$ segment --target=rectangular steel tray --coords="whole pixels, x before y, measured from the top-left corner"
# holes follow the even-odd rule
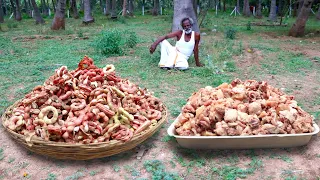
[[[319,132],[319,126],[315,123],[313,124],[315,131],[311,133],[295,134],[279,134],[261,135],[239,136],[180,136],[176,134],[174,124],[178,122],[178,117],[170,126],[167,131],[168,135],[175,137],[178,143],[183,147],[193,149],[242,149],[265,148],[284,148],[300,146],[306,145],[310,140],[313,135],[317,135]]]

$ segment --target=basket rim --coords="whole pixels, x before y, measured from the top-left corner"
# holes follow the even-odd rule
[[[22,101],[22,99],[18,99],[15,103],[8,107],[1,117],[1,123],[4,128],[10,135],[16,139],[24,140],[22,141],[27,144],[31,147],[35,144],[39,144],[51,147],[68,147],[72,148],[75,147],[82,148],[80,147],[87,148],[87,147],[94,148],[105,148],[109,146],[124,146],[129,143],[136,140],[140,139],[142,137],[150,131],[155,130],[155,131],[161,127],[167,119],[168,113],[167,107],[162,103],[163,110],[161,119],[154,125],[150,125],[147,129],[137,134],[133,135],[133,136],[129,141],[123,142],[119,140],[111,140],[107,142],[92,143],[86,144],[77,143],[71,144],[73,143],[60,142],[50,141],[46,141],[37,136],[32,136],[29,141],[26,140],[27,136],[18,133],[11,130],[7,128],[4,124],[8,119],[8,115],[9,111],[13,109],[18,103]]]

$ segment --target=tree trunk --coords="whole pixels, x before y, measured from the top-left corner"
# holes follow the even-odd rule
[[[71,0],[71,7],[72,15],[74,19],[78,19],[79,18],[79,14],[77,9],[76,0]]]
[[[63,29],[64,31],[65,27],[65,16],[66,4],[66,0],[60,0],[57,2],[57,6],[55,14],[51,27],[52,30],[56,30]]]
[[[276,9],[277,8],[276,5],[276,0],[271,0],[270,10],[269,19],[271,21],[276,21],[277,20],[277,16]]]
[[[36,24],[44,24],[45,22],[41,16],[40,12],[36,3],[35,0],[31,0],[32,5],[34,10],[34,13],[33,14],[36,21]]]
[[[104,11],[103,0],[99,0],[100,8],[103,13]]]
[[[27,13],[29,17],[31,17],[30,14],[32,13],[30,13],[28,5],[27,0],[24,0],[25,11],[26,15]]]
[[[10,0],[10,5],[11,3],[12,11],[15,18],[16,16],[16,8],[13,0]]]
[[[297,14],[298,16],[301,11],[301,9],[304,3],[304,0],[299,0],[298,3],[298,9]]]
[[[43,0],[43,13],[46,17],[47,16],[49,15],[48,8],[48,7],[45,0]]]
[[[123,0],[123,5],[122,12],[122,16],[127,16],[127,0]]]
[[[133,0],[129,0],[129,15],[132,16],[134,15],[134,7]]]
[[[243,9],[243,15],[248,17],[251,16],[251,13],[249,5],[249,0],[244,0]]]
[[[209,8],[210,9],[214,9],[215,8],[214,5],[214,0],[209,0],[209,6],[208,4]]]
[[[56,9],[55,2],[55,0],[52,0],[53,10],[55,14]]]
[[[320,7],[319,5],[318,11],[316,15],[316,17],[319,21],[320,19]]]
[[[2,3],[3,5],[2,1],[3,0],[0,0],[0,23],[4,23],[4,14],[3,9],[2,6],[3,8]]]
[[[16,0],[15,3],[16,1],[16,7],[15,20],[20,21],[22,20],[20,6],[20,0]]]
[[[84,0],[80,0],[80,4],[81,2],[80,7],[80,11],[83,12],[84,12]]]
[[[181,29],[181,25],[180,24],[182,19],[186,17],[189,17],[193,19],[193,30],[197,32],[200,32],[195,12],[193,6],[192,0],[183,0],[185,1],[178,0],[174,0],[174,13],[173,18],[172,31],[175,31]]]
[[[223,12],[226,12],[226,0],[223,0]]]
[[[155,16],[159,15],[159,0],[154,0],[154,4],[152,12],[152,15]]]
[[[94,22],[94,18],[92,17],[91,12],[90,0],[84,0],[84,14],[83,23],[86,24],[92,23]]]
[[[197,17],[197,0],[192,0],[193,6],[194,11]]]
[[[258,4],[256,13],[256,17],[258,18],[262,18],[262,10],[261,12],[262,8],[261,3],[262,0],[258,0]]]
[[[105,16],[106,14],[107,16],[110,15],[111,9],[111,0],[106,0],[106,8],[105,6],[106,10]]]
[[[236,7],[239,13],[240,11],[240,0],[237,0],[237,4]],[[236,13],[237,13],[237,12],[236,11]]]
[[[116,8],[117,10],[116,5],[116,0],[112,0],[111,13],[111,18],[113,19],[117,18],[117,17]]]
[[[218,0],[218,9],[221,10],[221,0]]]
[[[278,3],[278,10],[277,14],[282,17],[283,5],[283,0],[279,0]]]
[[[289,36],[295,36],[293,37],[303,36],[304,34],[305,26],[308,19],[310,13],[313,0],[304,0],[303,7],[302,5],[301,11],[298,15],[298,16],[295,22],[291,28],[289,32]]]

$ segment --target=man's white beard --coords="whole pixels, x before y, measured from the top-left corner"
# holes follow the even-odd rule
[[[185,34],[191,34],[192,32],[192,28],[187,28],[189,29],[185,29]]]

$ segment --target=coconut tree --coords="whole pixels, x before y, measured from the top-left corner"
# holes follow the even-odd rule
[[[129,11],[129,15],[132,16],[133,16],[134,12],[133,14],[134,10],[134,7],[133,0],[129,0],[129,9],[128,9]]]
[[[10,5],[11,3],[12,11],[15,18],[16,16],[16,8],[13,0],[10,0]],[[5,1],[4,0],[4,2],[5,2]]]
[[[256,17],[258,18],[262,18],[262,8],[261,4],[262,2],[261,1],[263,0],[258,0],[258,4],[256,13]]]
[[[276,0],[271,0],[270,12],[269,16],[269,20],[272,21],[276,21],[277,19],[277,15],[276,8],[277,10],[276,4]]]
[[[4,23],[4,14],[3,9],[2,6],[3,8],[2,4],[2,0],[0,0],[0,23]]]
[[[36,24],[44,24],[45,22],[42,17],[41,18],[40,12],[36,3],[35,0],[31,0],[32,5],[34,10],[34,17],[36,21]]]
[[[236,7],[239,13],[240,11],[240,0],[237,0],[237,4]]]
[[[197,32],[200,32],[195,12],[193,6],[193,0],[182,0],[184,1],[178,0],[174,0],[174,13],[173,18],[172,31],[176,31],[176,30],[180,29],[180,23],[183,18],[188,17],[192,18],[194,22],[193,23],[193,30]]]
[[[65,29],[65,16],[66,4],[66,0],[59,0],[57,4],[55,15],[52,23],[51,28],[53,30]]]
[[[56,10],[55,0],[52,0],[53,11],[55,12]]]
[[[311,9],[311,7],[313,0],[304,0],[304,2],[300,12],[295,22],[291,28],[289,32],[289,35],[294,37],[303,36],[304,34],[305,26],[309,16]]]
[[[106,8],[105,15],[110,15],[111,9],[111,0],[106,0]]]
[[[91,9],[90,0],[84,0],[84,15],[83,22],[84,24],[93,23],[94,21],[94,19],[91,14]]]
[[[79,14],[77,8],[76,0],[71,0],[71,7],[72,15],[74,19],[78,19],[79,18]]]
[[[154,4],[152,12],[152,15],[155,16],[159,15],[159,0],[154,0]]]
[[[251,13],[249,5],[249,0],[244,0],[243,9],[243,15],[248,17],[251,16]]]
[[[28,0],[24,0],[25,12],[29,15],[27,16],[31,17],[31,12],[29,8],[29,5],[27,1]]]
[[[111,18],[117,18],[116,7],[116,0],[112,0],[111,13]]]
[[[48,7],[45,0],[42,0],[42,5],[43,15],[48,16],[49,14]]]
[[[123,7],[122,12],[122,16],[126,16],[127,14],[127,0],[123,0]]]
[[[16,4],[16,8],[15,9],[16,11],[15,16],[15,20],[20,21],[22,20],[20,6],[20,0],[15,0]]]

